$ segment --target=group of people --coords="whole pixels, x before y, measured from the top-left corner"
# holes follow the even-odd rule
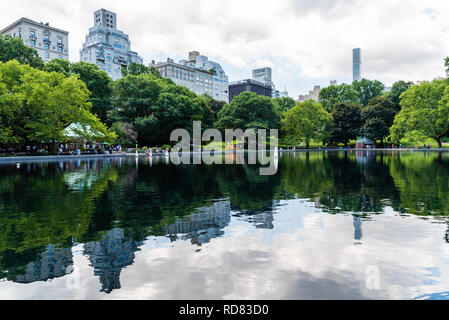
[[[428,150],[432,149],[432,148],[430,144],[425,144],[422,146],[417,146],[419,147],[411,146],[407,148],[409,149],[426,150]],[[401,145],[397,146],[396,147],[393,143],[391,147],[393,149],[402,149],[406,147]]]
[[[121,145],[113,145],[109,146],[102,146],[98,148],[94,148],[90,151],[87,153],[92,154],[110,154],[119,153],[123,150],[122,149]],[[58,151],[58,156],[61,155],[81,155],[81,150],[79,147],[73,148],[68,148],[66,144],[66,146],[62,145],[60,145]]]

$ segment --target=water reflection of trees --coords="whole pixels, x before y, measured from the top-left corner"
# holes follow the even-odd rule
[[[70,249],[75,243],[85,243],[85,252],[102,284],[102,291],[109,292],[120,287],[119,278],[122,269],[134,262],[134,254],[148,236],[163,236],[173,240],[189,240],[194,244],[200,245],[224,234],[223,230],[229,223],[233,214],[259,228],[271,229],[275,226],[274,213],[280,199],[309,199],[325,211],[332,213],[354,213],[354,240],[362,240],[362,219],[367,213],[382,213],[387,205],[393,207],[396,211],[420,215],[447,215],[449,207],[449,159],[437,154],[409,154],[355,153],[346,152],[335,153],[317,152],[285,155],[280,158],[278,174],[271,176],[260,176],[258,167],[249,165],[223,166],[192,165],[188,166],[156,165],[135,165],[132,160],[125,166],[125,160],[112,161],[65,162],[2,168],[0,183],[0,277],[19,282],[43,281],[69,274],[72,261]]]
[[[421,153],[417,154],[404,154],[391,160],[390,173],[400,194],[400,206],[408,213],[416,215],[443,215],[445,216],[449,214],[449,158],[445,155],[434,153]]]
[[[388,158],[381,154],[358,155],[347,152],[345,153],[317,153],[303,154],[285,159],[284,163],[282,178],[283,185],[286,190],[300,198],[312,199],[326,211],[333,213],[346,212],[378,213],[383,211],[386,204],[385,200],[388,200],[390,205],[394,206],[398,204],[399,195],[388,170],[389,162]]]
[[[70,249],[75,241],[79,241],[88,229],[94,210],[95,202],[108,187],[109,181],[113,181],[116,177],[114,169],[110,168],[87,172],[85,166],[76,169],[79,175],[86,174],[78,183],[76,192],[67,181],[67,175],[71,173],[54,164],[43,164],[38,166],[30,164],[18,170],[4,169],[0,185],[0,205],[2,209],[0,215],[0,277],[22,281],[21,279],[29,279],[29,268],[41,269],[35,275],[36,280],[46,280],[43,274],[45,269],[52,269],[51,264],[55,262],[46,258],[50,252],[50,256],[60,255],[60,250]],[[49,279],[61,273],[49,270],[48,275]],[[96,181],[88,187],[82,189],[82,184],[89,184],[92,178]],[[49,247],[57,246],[55,250],[50,251]],[[67,256],[67,260],[69,265],[72,258]]]

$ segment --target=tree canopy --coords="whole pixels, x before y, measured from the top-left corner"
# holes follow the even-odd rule
[[[361,108],[356,104],[348,104],[342,103],[335,106],[332,112],[332,116],[334,124],[329,140],[333,143],[337,144],[342,142],[346,147],[349,141],[355,139],[359,136],[361,124]]]
[[[355,90],[353,86],[346,84],[342,84],[337,86],[333,85],[322,89],[319,94],[319,101],[327,112],[332,112],[333,109],[337,104],[342,103],[356,104],[359,103],[359,93]]]
[[[378,96],[382,95],[383,91],[385,87],[384,84],[377,80],[362,79],[358,81],[354,81],[352,85],[354,89],[358,92],[358,100],[362,106],[367,106],[372,98],[378,97]]]
[[[134,75],[151,74],[157,77],[160,77],[160,74],[158,70],[154,67],[148,67],[142,64],[138,64],[134,62],[130,64],[129,64],[127,68],[123,68],[122,70],[122,74],[125,78],[128,75]]]
[[[199,97],[188,89],[168,82],[150,73],[147,74],[129,75],[114,82],[112,88],[113,92],[112,101],[113,109],[109,114],[109,121],[114,122],[127,123],[133,126],[137,133],[137,139],[139,144],[148,145],[157,145],[165,144],[170,142],[170,135],[173,130],[183,128],[192,131],[192,125],[194,120],[204,120],[207,126],[212,124],[214,120],[214,113],[208,106],[203,97]]]
[[[442,146],[442,138],[448,135],[449,131],[449,90],[448,79],[442,80],[435,80],[431,82],[426,81],[418,85],[410,86],[401,96],[401,103],[402,109],[397,115],[391,130],[393,140],[398,141],[407,135],[416,132],[427,138],[431,138],[438,142],[440,149]]]
[[[22,39],[17,37],[14,38],[9,35],[4,36],[0,34],[0,62],[7,62],[12,60],[16,60],[22,64],[27,64],[35,68],[43,68],[44,64],[43,60],[39,57],[37,50],[27,46],[23,43]]]
[[[362,109],[361,117],[363,125],[360,131],[361,135],[375,141],[380,140],[383,144],[384,139],[390,135],[389,129],[393,124],[396,113],[396,109],[392,101],[385,97],[379,97],[371,99],[367,106]]]
[[[91,93],[89,100],[91,102],[92,106],[91,112],[99,117],[103,122],[107,122],[107,113],[111,108],[112,80],[108,74],[104,71],[99,69],[97,65],[84,62],[78,62],[70,65],[70,70],[72,74],[76,74],[85,83],[87,88]]]
[[[283,113],[289,110],[295,106],[296,104],[295,100],[293,98],[289,97],[284,97],[280,98],[275,98],[274,101],[278,106],[279,112]]]
[[[280,117],[277,112],[276,107],[271,98],[258,95],[252,92],[244,92],[233,99],[231,103],[224,106],[218,115],[218,120],[216,124],[217,128],[222,130],[229,129],[278,129],[280,125]]]
[[[296,106],[284,113],[284,118],[282,122],[282,131],[288,136],[304,141],[306,144],[306,148],[309,148],[311,140],[316,140],[323,141],[327,139],[330,133],[332,122],[332,117],[323,107],[320,103],[314,102],[312,99],[304,102],[296,104]]]
[[[64,130],[73,123],[77,123],[81,127],[89,126],[89,134],[86,138],[113,142],[115,134],[109,132],[104,124],[90,112],[91,105],[88,101],[89,93],[84,83],[74,76],[67,77],[62,74],[54,72],[49,73],[35,69],[27,65],[22,65],[13,60],[6,63],[0,63],[0,130],[3,143],[45,142],[54,144],[68,139]]]
[[[401,109],[400,103],[401,99],[400,98],[402,94],[403,93],[410,87],[413,85],[413,82],[407,82],[400,80],[402,81],[395,82],[392,87],[391,91],[386,94],[386,97],[390,99],[393,103],[395,107],[397,114]]]

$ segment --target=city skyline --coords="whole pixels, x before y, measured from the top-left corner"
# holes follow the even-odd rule
[[[257,8],[252,8],[250,2],[239,2],[237,7],[232,1],[224,3],[211,3],[199,0],[193,5],[176,0],[166,1],[154,0],[149,5],[133,0],[124,8],[119,1],[76,1],[69,4],[48,0],[17,0],[0,13],[3,28],[23,17],[69,31],[70,61],[80,61],[79,53],[87,31],[92,25],[92,12],[102,8],[115,12],[119,17],[117,28],[129,34],[132,50],[138,52],[147,66],[152,60],[165,61],[169,57],[177,61],[185,58],[185,52],[197,50],[222,65],[228,76],[230,82],[250,78],[253,69],[268,67],[273,69],[273,82],[280,88],[287,87],[290,96],[294,98],[306,93],[316,85],[327,86],[330,80],[336,80],[340,83],[352,83],[352,48],[363,48],[363,77],[380,80],[387,86],[398,80],[413,81],[428,80],[445,75],[443,60],[449,51],[448,37],[449,27],[449,5],[441,1],[429,1],[424,4],[418,1],[398,1],[392,4],[385,1],[370,2],[362,0],[340,1],[299,1],[265,2]],[[23,11],[25,7],[33,8],[32,12]]]

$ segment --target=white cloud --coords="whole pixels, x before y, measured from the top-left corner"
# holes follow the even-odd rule
[[[329,81],[336,79],[340,82],[349,82],[352,78],[352,47],[362,47],[362,72],[364,77],[377,79],[389,84],[397,80],[413,80],[432,79],[444,74],[443,58],[449,54],[449,2],[441,0],[420,1],[416,0],[376,0],[323,0],[311,1],[301,0],[261,1],[241,0],[215,1],[205,0],[156,0],[148,1],[128,0],[125,7],[122,0],[82,0],[67,2],[52,0],[17,0],[4,7],[0,14],[0,20],[5,26],[24,15],[34,20],[48,22],[52,25],[70,32],[70,59],[77,62],[82,42],[93,22],[93,12],[102,7],[118,13],[118,27],[130,35],[133,49],[143,56],[145,63],[170,57],[177,59],[184,58],[190,50],[196,50],[223,64],[232,81],[250,77],[252,67],[272,66],[275,83],[280,90],[286,85],[292,96],[307,92],[315,84],[327,85]]]

